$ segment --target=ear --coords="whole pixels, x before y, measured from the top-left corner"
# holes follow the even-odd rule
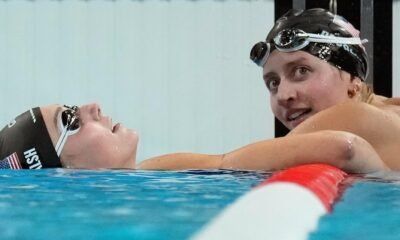
[[[348,95],[350,98],[359,97],[361,93],[362,86],[362,82],[361,79],[353,75],[350,76],[350,81],[348,89]]]

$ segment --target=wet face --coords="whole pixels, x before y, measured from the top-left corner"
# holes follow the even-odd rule
[[[133,130],[125,128],[121,123],[114,124],[110,117],[103,115],[98,104],[93,103],[81,106],[78,111],[80,128],[75,134],[68,136],[60,156],[62,162],[65,167],[74,168],[134,168],[135,166],[138,137],[137,133]],[[57,125],[57,121],[59,113],[67,108],[60,105],[50,105],[41,108],[42,114],[54,145],[56,144],[60,136],[60,131]]]
[[[269,57],[263,69],[263,78],[270,93],[271,107],[274,114],[288,129],[292,129],[308,118],[325,109],[349,99],[349,90],[353,88],[350,74],[340,70],[328,63],[314,56],[303,51],[299,51],[287,53],[277,51],[273,51]]]

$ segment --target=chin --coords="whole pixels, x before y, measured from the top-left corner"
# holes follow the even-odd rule
[[[130,129],[129,132],[129,138],[131,139],[127,140],[132,143],[134,146],[136,150],[139,140],[139,136],[137,132],[133,130]]]
[[[132,146],[132,152],[130,153],[130,157],[128,161],[129,168],[135,168],[136,162],[137,149],[139,141],[139,138],[137,134],[135,134],[136,137],[133,145]]]
[[[292,123],[290,122],[282,121],[278,119],[281,123],[283,125],[288,129],[291,130],[294,128]]]
[[[134,168],[136,164],[137,147],[137,144],[134,148],[134,150],[129,161],[130,164],[132,168]]]

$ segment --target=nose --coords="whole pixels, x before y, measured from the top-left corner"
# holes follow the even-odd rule
[[[89,103],[91,104],[82,105],[80,108],[79,112],[82,119],[88,118],[91,119],[98,121],[101,120],[101,108],[99,104],[97,103]]]
[[[296,100],[297,96],[297,92],[295,86],[289,82],[287,81],[281,81],[280,86],[279,84],[278,90],[276,95],[278,103],[283,106],[287,106],[289,105]]]

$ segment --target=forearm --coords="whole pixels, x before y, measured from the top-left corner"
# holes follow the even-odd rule
[[[182,153],[176,153],[174,154],[169,154],[155,157],[144,161],[138,164],[136,168],[139,169],[147,169],[158,170],[163,169],[167,170],[175,169],[173,170],[186,169],[216,169],[221,168],[221,163],[222,155],[208,155],[204,154]]]
[[[323,163],[332,165],[350,172],[368,172],[386,169],[378,155],[368,142],[357,136],[349,133],[336,131],[320,131],[318,132],[295,135],[264,141],[249,145],[225,155],[222,164],[222,168],[243,169],[253,169],[276,170],[298,165],[310,163]]]
[[[338,131],[325,130],[311,133],[295,135],[263,141],[248,145],[239,149],[224,155],[212,155],[185,153],[171,154],[155,157],[138,164],[137,169],[217,169],[221,168],[230,169],[263,170],[277,170],[303,164],[314,163],[323,163],[332,165],[349,172],[368,172],[382,170],[386,170],[387,168],[371,145],[362,138],[350,133]]]

